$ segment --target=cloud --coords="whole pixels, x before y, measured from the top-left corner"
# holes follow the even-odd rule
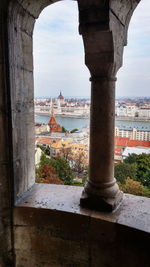
[[[150,18],[149,14],[150,6],[150,0],[142,0],[137,7],[133,15],[129,26],[128,37],[128,43],[127,47],[125,47],[124,51],[123,62],[123,66],[118,73],[117,91],[117,95],[122,96],[150,96],[150,75],[149,71],[150,67],[150,42],[149,38],[150,34]]]
[[[84,49],[82,39],[78,32],[78,20],[77,1],[60,1],[44,9],[35,25],[34,34],[34,70],[35,92],[35,96],[56,96],[61,89],[65,96],[83,95],[88,96],[90,95],[90,84],[89,80],[90,74],[84,63]],[[150,4],[150,0],[142,0],[136,9],[130,23],[128,35],[128,46],[124,48],[123,66],[118,73],[117,91],[117,95],[121,96],[144,95],[149,96],[150,80],[150,76],[149,72],[150,66],[150,43],[149,39],[150,33],[150,15],[149,17]]]
[[[43,95],[56,96],[61,89],[65,96],[69,96],[82,95],[89,96],[90,86],[89,77],[89,73],[84,63],[84,51],[82,39],[78,32],[78,20],[77,3],[72,1],[66,1],[62,2],[59,2],[48,7],[42,12],[40,18],[37,20],[34,31],[34,75],[35,91],[35,95]]]

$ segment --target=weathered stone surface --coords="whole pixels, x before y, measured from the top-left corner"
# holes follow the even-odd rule
[[[48,228],[39,226],[33,227],[20,227],[18,226],[15,230],[15,248],[16,252],[21,252],[28,251],[30,254],[30,251],[34,251],[36,254],[41,252],[44,254],[49,254],[49,259],[53,259],[57,258],[58,263],[60,258],[61,261],[68,261],[71,265],[71,262],[84,262],[88,262],[86,259],[88,253],[88,249],[87,244],[80,239],[79,241],[73,240],[68,240],[67,235],[64,234],[64,238],[59,237],[55,237],[51,235],[51,231]],[[72,219],[70,222],[73,223]]]
[[[87,240],[87,229],[89,225],[89,219],[91,218],[85,217],[81,216],[83,215],[76,216],[76,213],[72,213],[72,214],[61,211],[41,209],[39,214],[39,210],[34,208],[28,209],[30,208],[23,208],[19,209],[15,209],[14,216],[15,221],[14,222],[15,225],[21,225],[25,227],[28,226],[32,229],[32,227],[40,227],[41,231],[50,233],[48,234],[52,236],[50,237],[66,239],[71,241],[80,242],[80,240],[85,241]],[[72,223],[69,223],[71,219]]]
[[[113,12],[118,20],[125,26],[126,23],[130,21],[127,20],[130,19],[131,16],[138,3],[141,1],[139,0],[112,0],[114,1],[110,1],[110,4],[111,12]]]
[[[45,253],[40,252],[36,253],[35,251],[31,252],[27,252],[25,251],[21,253],[19,252],[17,253],[16,262],[16,266],[19,267],[24,267],[24,266],[28,267],[32,266],[41,267],[51,267],[49,266],[56,267],[89,267],[89,263],[87,261],[88,259],[85,261],[80,260],[78,261],[73,257],[71,261],[70,262],[70,258],[67,256],[66,258],[62,258],[59,256],[59,252],[57,250],[57,257],[55,254],[51,255],[48,252],[47,254]]]
[[[21,267],[42,266],[82,266],[109,266],[114,267],[127,266],[149,266],[149,252],[147,242],[149,245],[149,220],[150,216],[148,208],[149,200],[131,196],[126,196],[119,209],[111,214],[94,212],[82,209],[79,205],[79,200],[82,188],[43,186],[36,185],[31,194],[26,194],[25,199],[14,211],[14,225],[15,241],[13,237],[12,224],[12,216],[13,200],[29,189],[34,182],[34,149],[34,145],[33,81],[32,34],[35,21],[44,7],[58,1],[42,0],[6,0],[0,2],[0,124],[0,145],[1,149],[0,164],[0,267],[13,266],[15,261],[13,247],[15,243],[16,266]],[[113,107],[114,95],[113,85],[109,85],[108,81],[112,81],[122,63],[122,57],[123,47],[126,43],[127,27],[134,9],[139,1],[117,0],[108,1],[100,0],[78,0],[80,25],[79,29],[84,41],[86,63],[92,75],[93,90],[97,91],[105,88],[110,101],[106,101],[104,93],[103,99],[107,108],[107,114],[94,99],[96,107],[94,113],[99,117],[102,113],[107,119],[106,125],[112,134],[112,129],[114,112]],[[103,169],[105,174],[112,174],[112,140],[106,135],[103,142],[99,145],[95,143],[96,147],[104,146],[108,148],[105,158],[107,165]],[[100,76],[105,78],[105,82],[95,81]],[[92,121],[93,130],[99,131]],[[112,177],[106,175],[104,180]],[[97,93],[99,101],[101,96]],[[100,124],[102,119],[97,119]],[[104,189],[106,183],[102,183]]]
[[[11,225],[12,221],[11,206],[11,197],[12,197],[10,188],[11,186],[12,178],[10,174],[12,170],[11,167],[10,153],[11,147],[11,134],[8,132],[11,128],[10,111],[9,113],[10,107],[8,106],[9,100],[8,80],[7,64],[6,66],[7,60],[7,46],[8,42],[6,33],[7,25],[7,20],[6,5],[7,1],[4,3],[0,3],[0,61],[0,150],[1,148],[0,156],[0,266],[4,267],[7,266],[12,266],[12,234],[11,229],[12,229]],[[4,8],[4,10],[1,9]]]
[[[144,267],[148,267],[149,263],[150,217],[150,211],[149,209],[150,199],[131,195],[125,195],[124,199],[119,209],[112,213],[92,212],[88,210],[81,209],[79,205],[79,197],[83,188],[57,185],[35,185],[31,192],[27,193],[14,211],[14,219],[15,243],[17,266],[30,266],[29,257],[31,257],[32,266],[49,266],[49,264],[54,264],[54,266],[90,266],[94,267],[105,266],[117,267],[121,266],[125,267],[127,265],[134,267],[141,267],[141,261]]]
[[[34,182],[34,175],[35,177],[34,170],[34,104],[33,97],[34,93],[33,88],[33,67],[32,44],[32,34],[34,23],[34,19],[28,12],[26,13],[22,6],[16,4],[15,9],[14,6],[10,8],[10,12],[12,12],[14,16],[10,16],[9,23],[9,35],[10,39],[15,41],[9,43],[10,53],[10,80],[11,94],[12,122],[13,148],[13,155],[15,186],[15,199],[30,187]]]
[[[68,220],[69,216],[75,216],[75,214],[81,215],[76,220],[84,227],[85,222],[87,219],[91,221],[90,217],[91,218],[96,218],[105,221],[112,222],[129,227],[135,229],[139,231],[150,233],[150,211],[149,207],[150,203],[150,199],[138,196],[128,194],[124,194],[123,201],[118,209],[116,209],[113,213],[105,212],[100,212],[92,211],[88,209],[84,209],[80,207],[80,200],[79,200],[83,187],[67,186],[61,185],[39,184],[35,184],[32,189],[23,195],[22,199],[18,202],[17,206],[14,211],[14,225],[21,225],[25,226],[28,225],[33,226],[32,222],[44,225],[44,220],[46,225],[48,225],[48,217],[46,220],[46,216],[52,216],[54,219],[53,223],[61,223],[60,217],[62,217],[62,223],[63,221],[63,217],[61,214],[61,212],[67,213],[64,218],[64,224]],[[39,215],[39,211],[41,211],[42,216]],[[28,218],[29,213],[30,217]],[[69,225],[69,221],[67,224]]]
[[[149,241],[145,239],[146,237],[145,233],[137,232],[135,229],[127,227],[100,221],[92,220],[91,225],[92,240],[91,245],[91,253],[92,257],[91,262],[91,266],[97,267],[98,266],[113,266],[117,267],[121,266],[125,267],[126,266],[140,266],[142,262],[142,266],[148,267],[149,244],[148,246]],[[99,232],[96,232],[95,229],[99,229]]]
[[[90,127],[90,157],[89,178],[82,195],[80,203],[85,207],[97,208],[97,210],[104,210],[104,206],[107,211],[114,209],[120,202],[122,194],[119,190],[118,186],[115,182],[114,175],[114,133],[115,89],[116,73],[122,65],[123,49],[126,44],[126,38],[129,21],[138,1],[128,1],[123,0],[115,1],[100,1],[94,0],[86,2],[79,0],[79,21],[80,25],[79,30],[83,37],[85,53],[85,63],[91,74],[91,104]]]
[[[47,6],[54,3],[54,2],[58,2],[60,0],[43,0],[45,1],[41,0],[36,1],[26,0],[18,0],[18,2],[23,8],[27,12],[33,16],[33,17],[38,18],[39,15],[42,10]]]

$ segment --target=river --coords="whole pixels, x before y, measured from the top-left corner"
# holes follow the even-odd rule
[[[88,126],[89,124],[89,119],[87,118],[78,118],[62,117],[58,116],[57,115],[56,120],[60,125],[65,127],[67,130],[71,130],[75,128],[80,129],[83,127]],[[136,128],[142,130],[150,130],[150,121],[128,121],[116,120],[115,123],[115,125],[121,128],[127,129],[132,128]],[[36,115],[35,118],[35,122],[43,123],[47,124],[50,118],[49,116],[43,115]]]

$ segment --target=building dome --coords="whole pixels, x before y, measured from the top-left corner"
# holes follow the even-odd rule
[[[63,100],[64,100],[64,97],[62,95],[61,90],[60,93],[58,97],[58,99]]]

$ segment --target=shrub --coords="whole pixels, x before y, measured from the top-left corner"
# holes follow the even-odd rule
[[[133,164],[125,163],[124,162],[122,163],[116,164],[115,167],[115,176],[117,180],[120,184],[124,184],[126,181],[127,177],[129,177],[133,179],[134,180],[136,180],[137,167],[136,164],[132,163]]]
[[[125,182],[125,184],[121,184],[120,187],[121,190],[126,193],[137,195],[143,196],[150,197],[150,190],[142,185],[140,182],[136,181],[135,181],[132,179],[128,177]]]
[[[52,166],[48,165],[43,165],[37,170],[36,181],[36,182],[41,183],[57,184],[63,184],[63,183],[56,173],[55,169]]]

